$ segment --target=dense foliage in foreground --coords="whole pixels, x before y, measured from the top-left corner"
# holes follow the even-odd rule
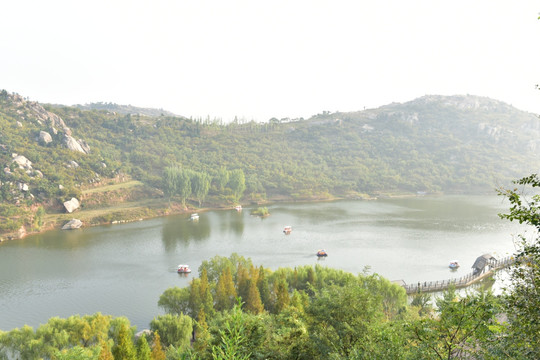
[[[200,268],[200,277],[193,280],[188,288],[172,288],[165,291],[159,299],[159,305],[166,311],[166,315],[157,316],[151,323],[151,334],[135,340],[127,319],[121,318],[112,319],[101,314],[63,319],[54,318],[34,331],[28,327],[13,330],[0,336],[0,348],[15,350],[24,359],[48,358],[53,359],[100,359],[110,353],[116,359],[145,359],[142,349],[153,347],[169,359],[346,359],[365,358],[382,359],[431,358],[438,355],[469,353],[471,346],[480,341],[487,341],[495,326],[496,302],[490,294],[478,294],[459,299],[452,291],[437,301],[438,315],[426,302],[426,297],[420,296],[410,306],[403,288],[375,275],[363,274],[356,276],[345,272],[317,266],[273,271],[252,265],[250,260],[234,254],[230,258],[216,257],[203,263]],[[160,348],[156,349],[156,340],[160,343]]]

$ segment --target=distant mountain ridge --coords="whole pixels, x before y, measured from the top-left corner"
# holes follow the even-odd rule
[[[175,116],[180,117],[180,116],[168,111],[162,109],[150,108],[146,108],[138,107],[130,105],[122,105],[113,103],[102,102],[92,103],[81,105],[79,104],[72,106],[83,110],[104,110],[121,114],[141,115],[146,116],[152,117],[165,116]]]

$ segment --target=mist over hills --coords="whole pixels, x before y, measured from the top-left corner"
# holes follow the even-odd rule
[[[241,170],[245,176],[246,189],[240,200],[244,202],[282,199],[297,200],[325,199],[335,197],[371,197],[383,194],[424,193],[493,193],[495,187],[508,185],[510,181],[540,170],[540,119],[536,115],[522,111],[500,101],[478,96],[426,96],[404,103],[394,103],[378,108],[355,112],[324,112],[307,119],[272,119],[267,123],[237,122],[222,124],[216,121],[197,121],[172,115],[162,110],[143,112],[136,107],[107,104],[71,107],[39,104],[3,90],[0,94],[0,160],[4,169],[0,174],[0,201],[4,204],[23,204],[30,207],[40,203],[52,207],[65,200],[80,196],[82,189],[110,179],[129,178],[140,180],[149,189],[162,189],[164,168],[172,165],[206,174],[213,180],[208,197],[214,204],[232,202],[226,186],[219,188],[214,180],[224,170]]]

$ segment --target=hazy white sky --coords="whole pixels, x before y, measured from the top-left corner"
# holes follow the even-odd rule
[[[0,2],[0,87],[38,101],[70,105],[101,101],[165,109],[184,116],[220,118],[227,121],[235,117],[265,121],[272,117],[307,117],[323,111],[352,111],[381,106],[393,102],[404,102],[428,94],[454,95],[467,94],[486,96],[507,102],[523,110],[540,114],[540,91],[534,88],[540,81],[540,3],[536,0],[503,1],[497,0],[405,0],[350,1],[330,0],[285,1],[125,0],[62,1],[58,0],[20,0]]]

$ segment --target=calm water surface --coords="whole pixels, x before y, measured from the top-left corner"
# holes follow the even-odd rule
[[[187,286],[202,261],[217,255],[228,256],[234,252],[252,259],[254,264],[272,268],[319,264],[359,274],[366,266],[389,279],[410,282],[447,279],[467,274],[477,256],[488,252],[500,258],[514,252],[512,235],[524,231],[517,224],[498,219],[497,214],[509,208],[499,197],[479,197],[443,196],[371,201],[343,201],[323,203],[279,204],[268,206],[271,216],[261,219],[249,215],[249,208],[240,213],[230,210],[201,213],[199,222],[190,222],[187,215],[162,218],[127,224],[96,227],[73,231],[54,231],[0,244],[0,329],[7,330],[27,324],[35,327],[54,316],[67,317],[74,314],[91,314],[99,311],[116,316],[127,316],[139,329],[146,328],[153,317],[162,313],[157,306],[158,297],[170,286]],[[175,272],[178,263],[188,263],[195,272],[186,277]],[[448,261],[458,259],[462,266],[456,273],[448,270]],[[330,255],[318,261],[314,253],[323,247]],[[281,232],[287,224],[294,229],[288,237]]]

